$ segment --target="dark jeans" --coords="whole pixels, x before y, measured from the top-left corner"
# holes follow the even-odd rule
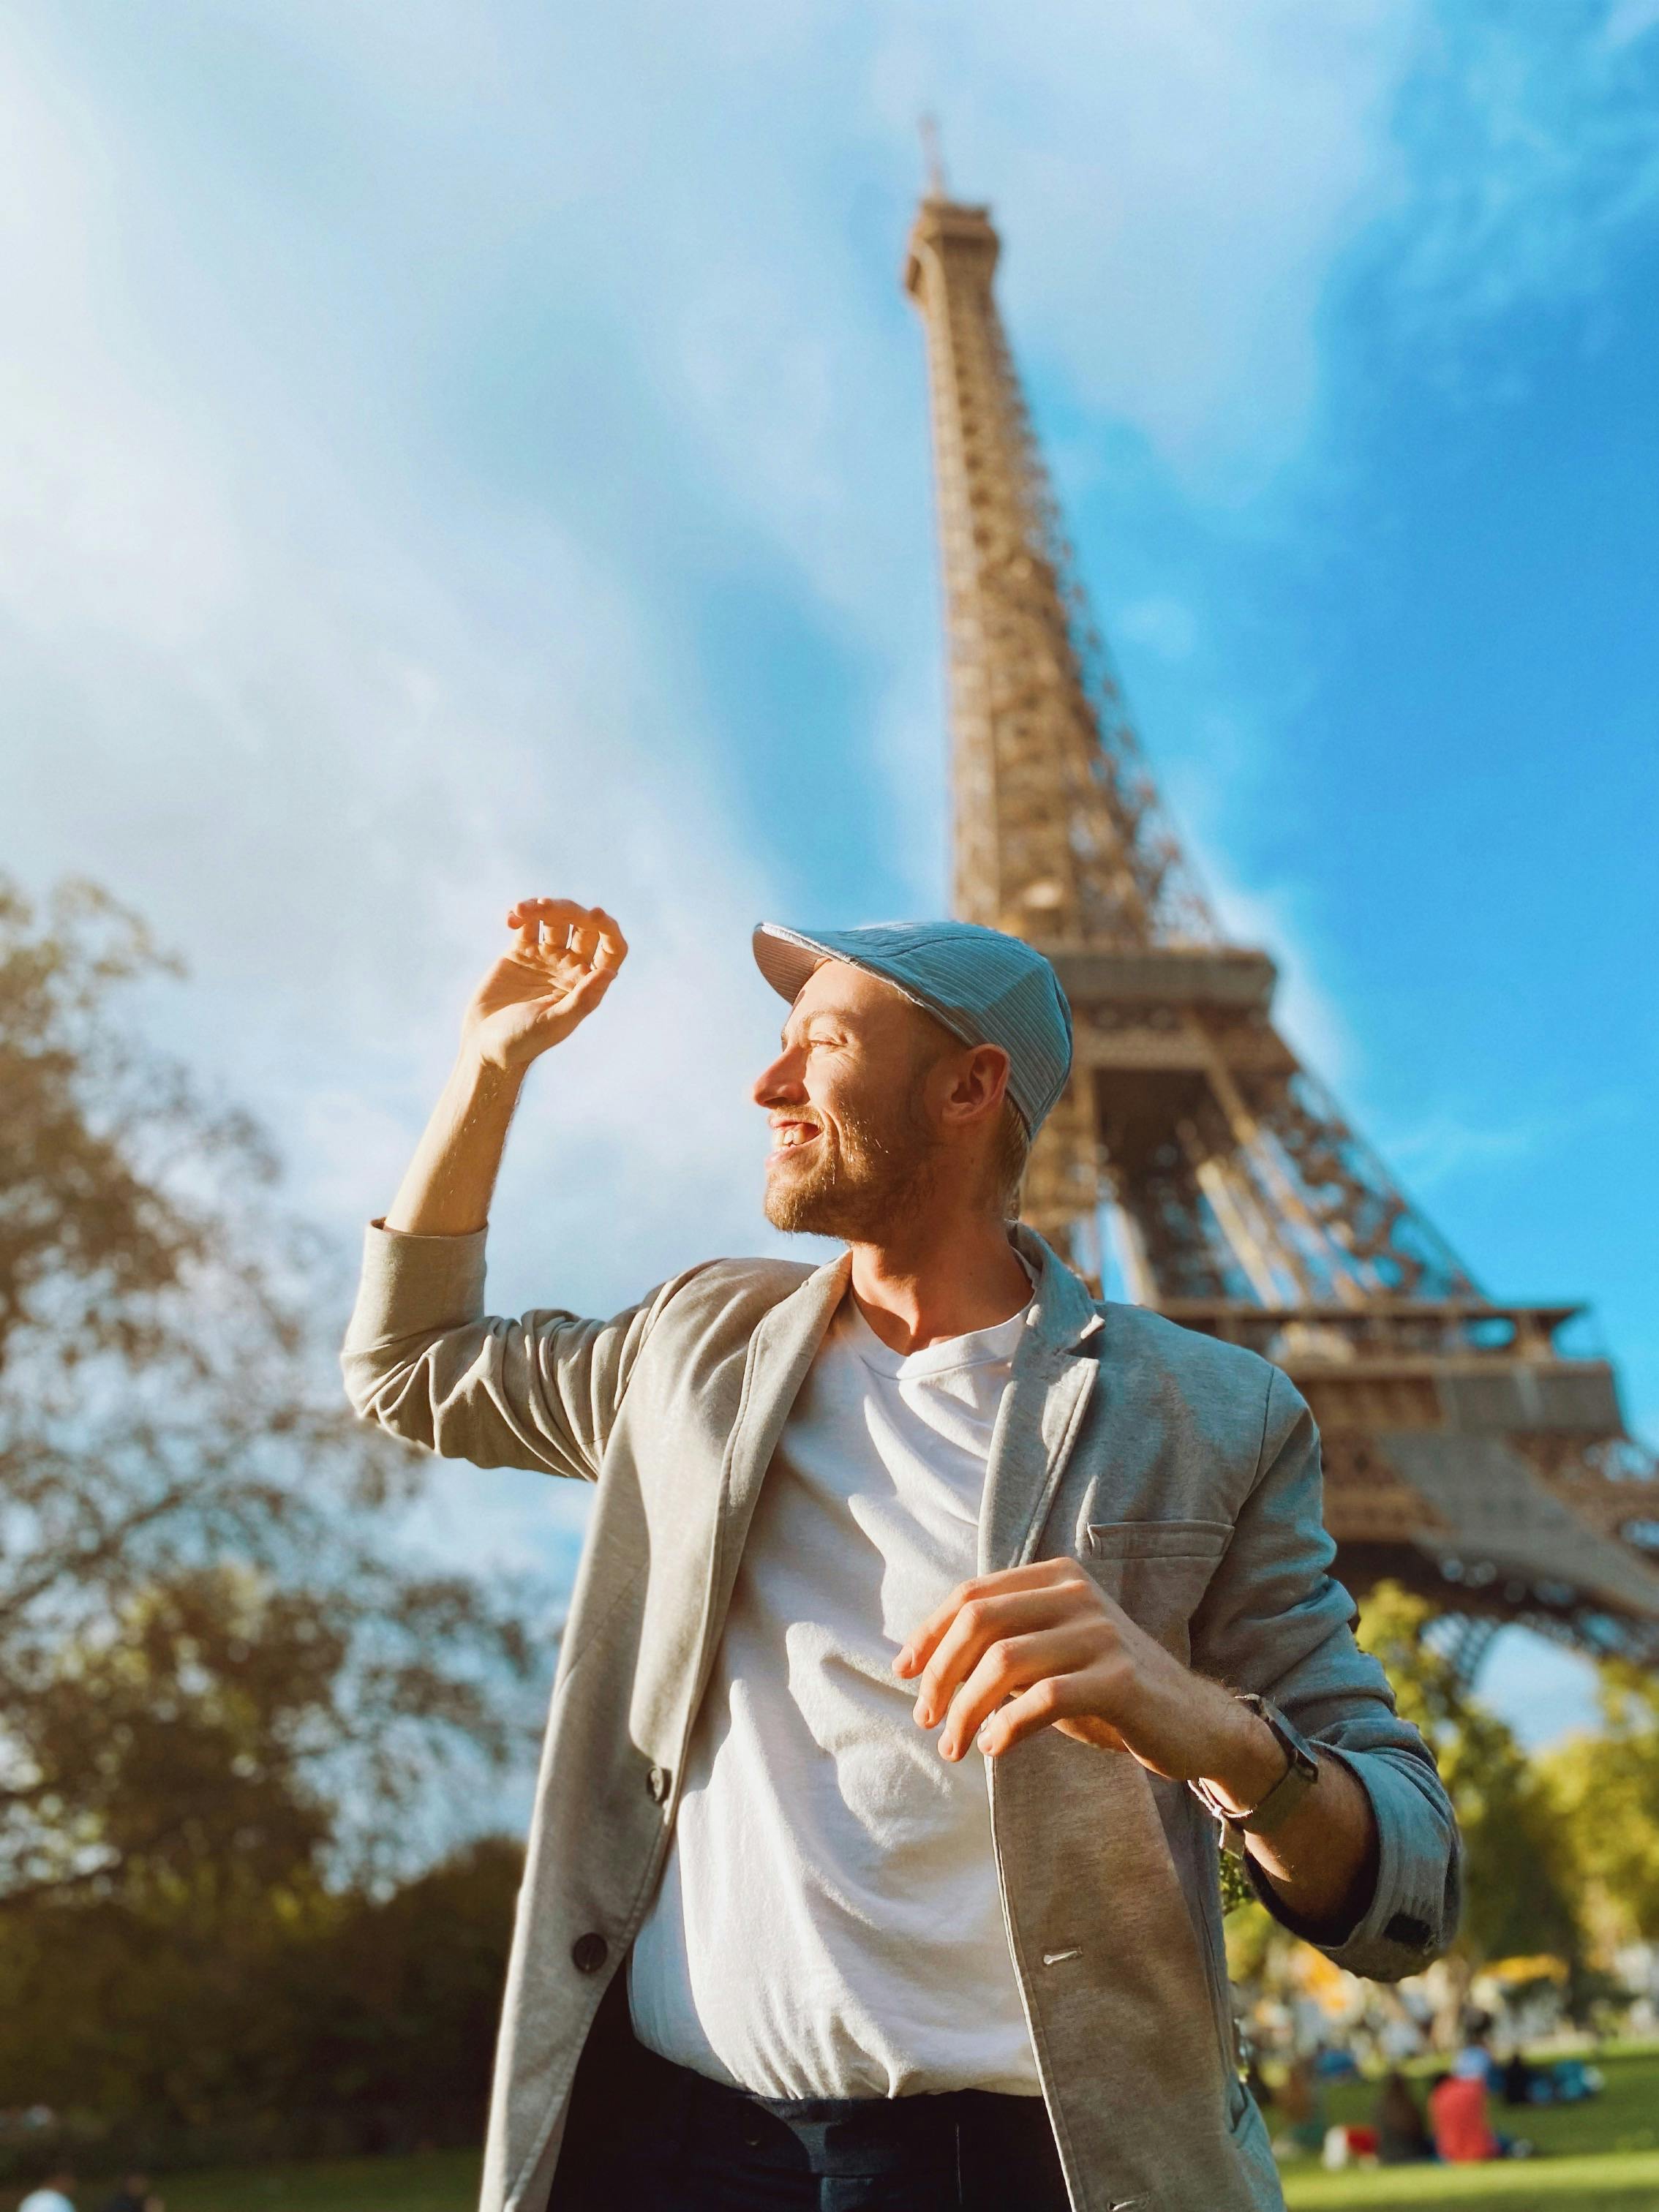
[[[643,2050],[629,2034],[612,2033],[603,2102],[590,2096],[580,2118],[576,2111],[551,2201],[556,2212],[1067,2212],[1068,2200],[1042,2099],[970,2092],[896,2099],[768,2100],[721,2087]]]

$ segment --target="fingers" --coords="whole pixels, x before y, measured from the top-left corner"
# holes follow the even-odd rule
[[[1071,1612],[1070,1598],[1063,1588],[1050,1585],[976,1595],[964,1601],[936,1645],[919,1682],[915,1710],[918,1724],[930,1728],[942,1719],[954,1698],[993,1646],[1058,1624]]]
[[[1042,1560],[962,1583],[917,1629],[893,1662],[895,1673],[906,1679],[922,1671],[964,1605],[1024,1590],[1040,1589],[1082,1572],[1072,1560]]]
[[[520,900],[507,912],[507,926],[516,932],[520,953],[569,953],[592,968],[615,972],[627,955],[628,946],[618,925],[605,910],[586,908],[571,900],[537,896]]]
[[[590,909],[582,920],[571,923],[568,933],[569,951],[595,969],[613,970],[621,964],[628,949],[617,924],[603,909]]]
[[[919,1726],[943,1725],[938,1747],[945,1759],[958,1760],[975,1741],[1001,1748],[1018,1737],[1005,1735],[999,1711],[1045,1680],[1069,1686],[1047,1694],[1069,1699],[1082,1675],[1112,1667],[1120,1644],[1115,1611],[1076,1560],[1064,1558],[1037,1562],[962,1584],[919,1630],[893,1663],[901,1677],[920,1673],[915,1715]],[[1042,1723],[1033,1717],[1044,1707],[1040,1700],[1023,1705],[1019,1733]],[[1070,1709],[1055,1703],[1051,1719]]]
[[[612,917],[604,910],[592,909],[597,930],[597,942],[593,957],[595,968],[614,972],[627,957],[629,947],[620,928]]]
[[[542,929],[548,929],[550,939],[562,947],[567,940],[569,924],[587,919],[589,911],[574,901],[533,896],[520,900],[507,912],[507,926],[518,933],[520,950],[533,951],[540,948]]]
[[[1056,1702],[1095,1655],[1071,1624],[1061,1627],[1022,1636],[1000,1638],[987,1647],[952,1701],[938,1744],[941,1756],[951,1761],[961,1759],[1005,1702],[1045,1682],[1055,1702],[1050,1718],[1059,1718],[1066,1709]]]
[[[1080,1677],[1042,1677],[1004,1704],[980,1726],[976,1746],[986,1757],[1000,1758],[1018,1743],[1051,1726],[1101,1749],[1127,1751],[1130,1747],[1113,1725],[1088,1711],[1090,1695]]]

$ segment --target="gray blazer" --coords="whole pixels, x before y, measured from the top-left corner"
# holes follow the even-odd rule
[[[484,1238],[397,1236],[373,1228],[343,1359],[351,1403],[393,1433],[447,1455],[596,1480],[599,1492],[558,1664],[505,1997],[483,2190],[483,2212],[543,2212],[559,2154],[576,2065],[606,1986],[622,1966],[662,1870],[693,1723],[719,1642],[746,1530],[782,1427],[848,1281],[847,1259],[815,1269],[772,1260],[720,1261],[694,1269],[606,1322],[538,1310],[514,1321],[483,1315]],[[1381,1874],[1367,1910],[1328,1955],[1352,1972],[1388,1980],[1425,1968],[1455,1932],[1458,1874],[1456,1828],[1429,1750],[1397,1714],[1382,1671],[1353,1644],[1352,1601],[1327,1572],[1334,1549],[1322,1525],[1317,1437],[1308,1409],[1283,1374],[1259,1358],[1127,1305],[1092,1304],[1085,1284],[1024,1229],[1014,1233],[1039,1279],[994,1437],[978,1534],[981,1571],[1069,1553],[1165,1646],[1207,1675],[1266,1693],[1362,1780],[1377,1814]],[[1084,2212],[1263,2212],[1283,2203],[1265,2127],[1236,2069],[1212,1823],[1188,1789],[1049,1730],[992,1765],[991,1820],[1009,1942],[1073,2208]]]

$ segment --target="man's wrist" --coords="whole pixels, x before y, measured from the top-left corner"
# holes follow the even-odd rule
[[[1200,1779],[1222,1807],[1235,1815],[1247,1815],[1267,1796],[1288,1771],[1289,1755],[1267,1723],[1238,1698],[1228,1696],[1229,1725],[1220,1734]]]
[[[452,1084],[476,1103],[509,1103],[515,1100],[523,1083],[527,1066],[508,1067],[488,1058],[474,1046],[464,1041],[450,1077]]]
[[[396,1234],[442,1237],[468,1237],[484,1230],[501,1152],[522,1082],[520,1074],[486,1062],[465,1038],[396,1197],[384,1217],[384,1227]]]

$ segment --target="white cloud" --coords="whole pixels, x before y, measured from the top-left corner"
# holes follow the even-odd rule
[[[1378,245],[1392,262],[1392,291],[1402,343],[1429,355],[1442,373],[1458,370],[1468,335],[1524,302],[1589,296],[1603,278],[1610,254],[1659,210],[1659,106],[1647,33],[1659,15],[1646,0],[1519,10],[1499,0],[1440,0],[1399,112],[1396,131],[1407,181],[1395,230]]]
[[[1506,1117],[1500,1110],[1485,1115],[1444,1107],[1418,1119],[1392,1127],[1386,1138],[1389,1158],[1415,1190],[1427,1192],[1455,1183],[1466,1186],[1493,1170],[1501,1171],[1520,1162],[1559,1158],[1629,1120],[1628,1101],[1614,1091],[1580,1092],[1557,1111]]]
[[[1413,1188],[1425,1193],[1472,1173],[1504,1166],[1533,1157],[1559,1137],[1559,1127],[1539,1116],[1512,1122],[1474,1122],[1443,1111],[1415,1124],[1392,1130],[1389,1141],[1389,1160]]]
[[[687,1234],[729,1242],[753,1213],[753,1164],[728,1133],[770,1011],[746,966],[746,928],[767,902],[767,874],[706,799],[695,752],[651,749],[674,708],[644,672],[660,656],[630,592],[553,523],[502,520],[501,545],[535,615],[477,602],[481,581],[464,548],[408,535],[398,486],[356,481],[296,406],[214,382],[214,360],[155,359],[170,332],[144,325],[118,283],[100,297],[99,270],[120,267],[143,193],[80,161],[58,84],[13,62],[5,80],[6,206],[33,198],[33,223],[0,240],[13,382],[0,436],[0,577],[8,720],[26,741],[9,756],[7,859],[37,881],[71,869],[106,879],[188,954],[196,979],[185,994],[154,995],[151,1018],[276,1123],[304,1203],[342,1223],[381,1200],[451,1043],[463,996],[520,890],[566,886],[624,913],[640,948],[605,1013],[606,1050],[574,1053],[561,1087],[572,1137],[626,1134],[630,1162],[643,1180],[703,1160],[677,1200]],[[593,1297],[617,1298],[656,1271],[648,1214],[578,1243]],[[554,1198],[537,1209],[583,1217],[586,1205]]]
[[[1209,872],[1222,928],[1231,941],[1263,949],[1272,954],[1279,971],[1273,1010],[1275,1024],[1304,1064],[1327,1083],[1345,1089],[1357,1078],[1361,1057],[1345,1013],[1320,980],[1320,951],[1325,933],[1309,915],[1310,896],[1305,888],[1288,884],[1245,889],[1214,869]]]
[[[1615,48],[1631,44],[1659,27],[1659,0],[1612,0],[1601,34],[1606,44]]]

